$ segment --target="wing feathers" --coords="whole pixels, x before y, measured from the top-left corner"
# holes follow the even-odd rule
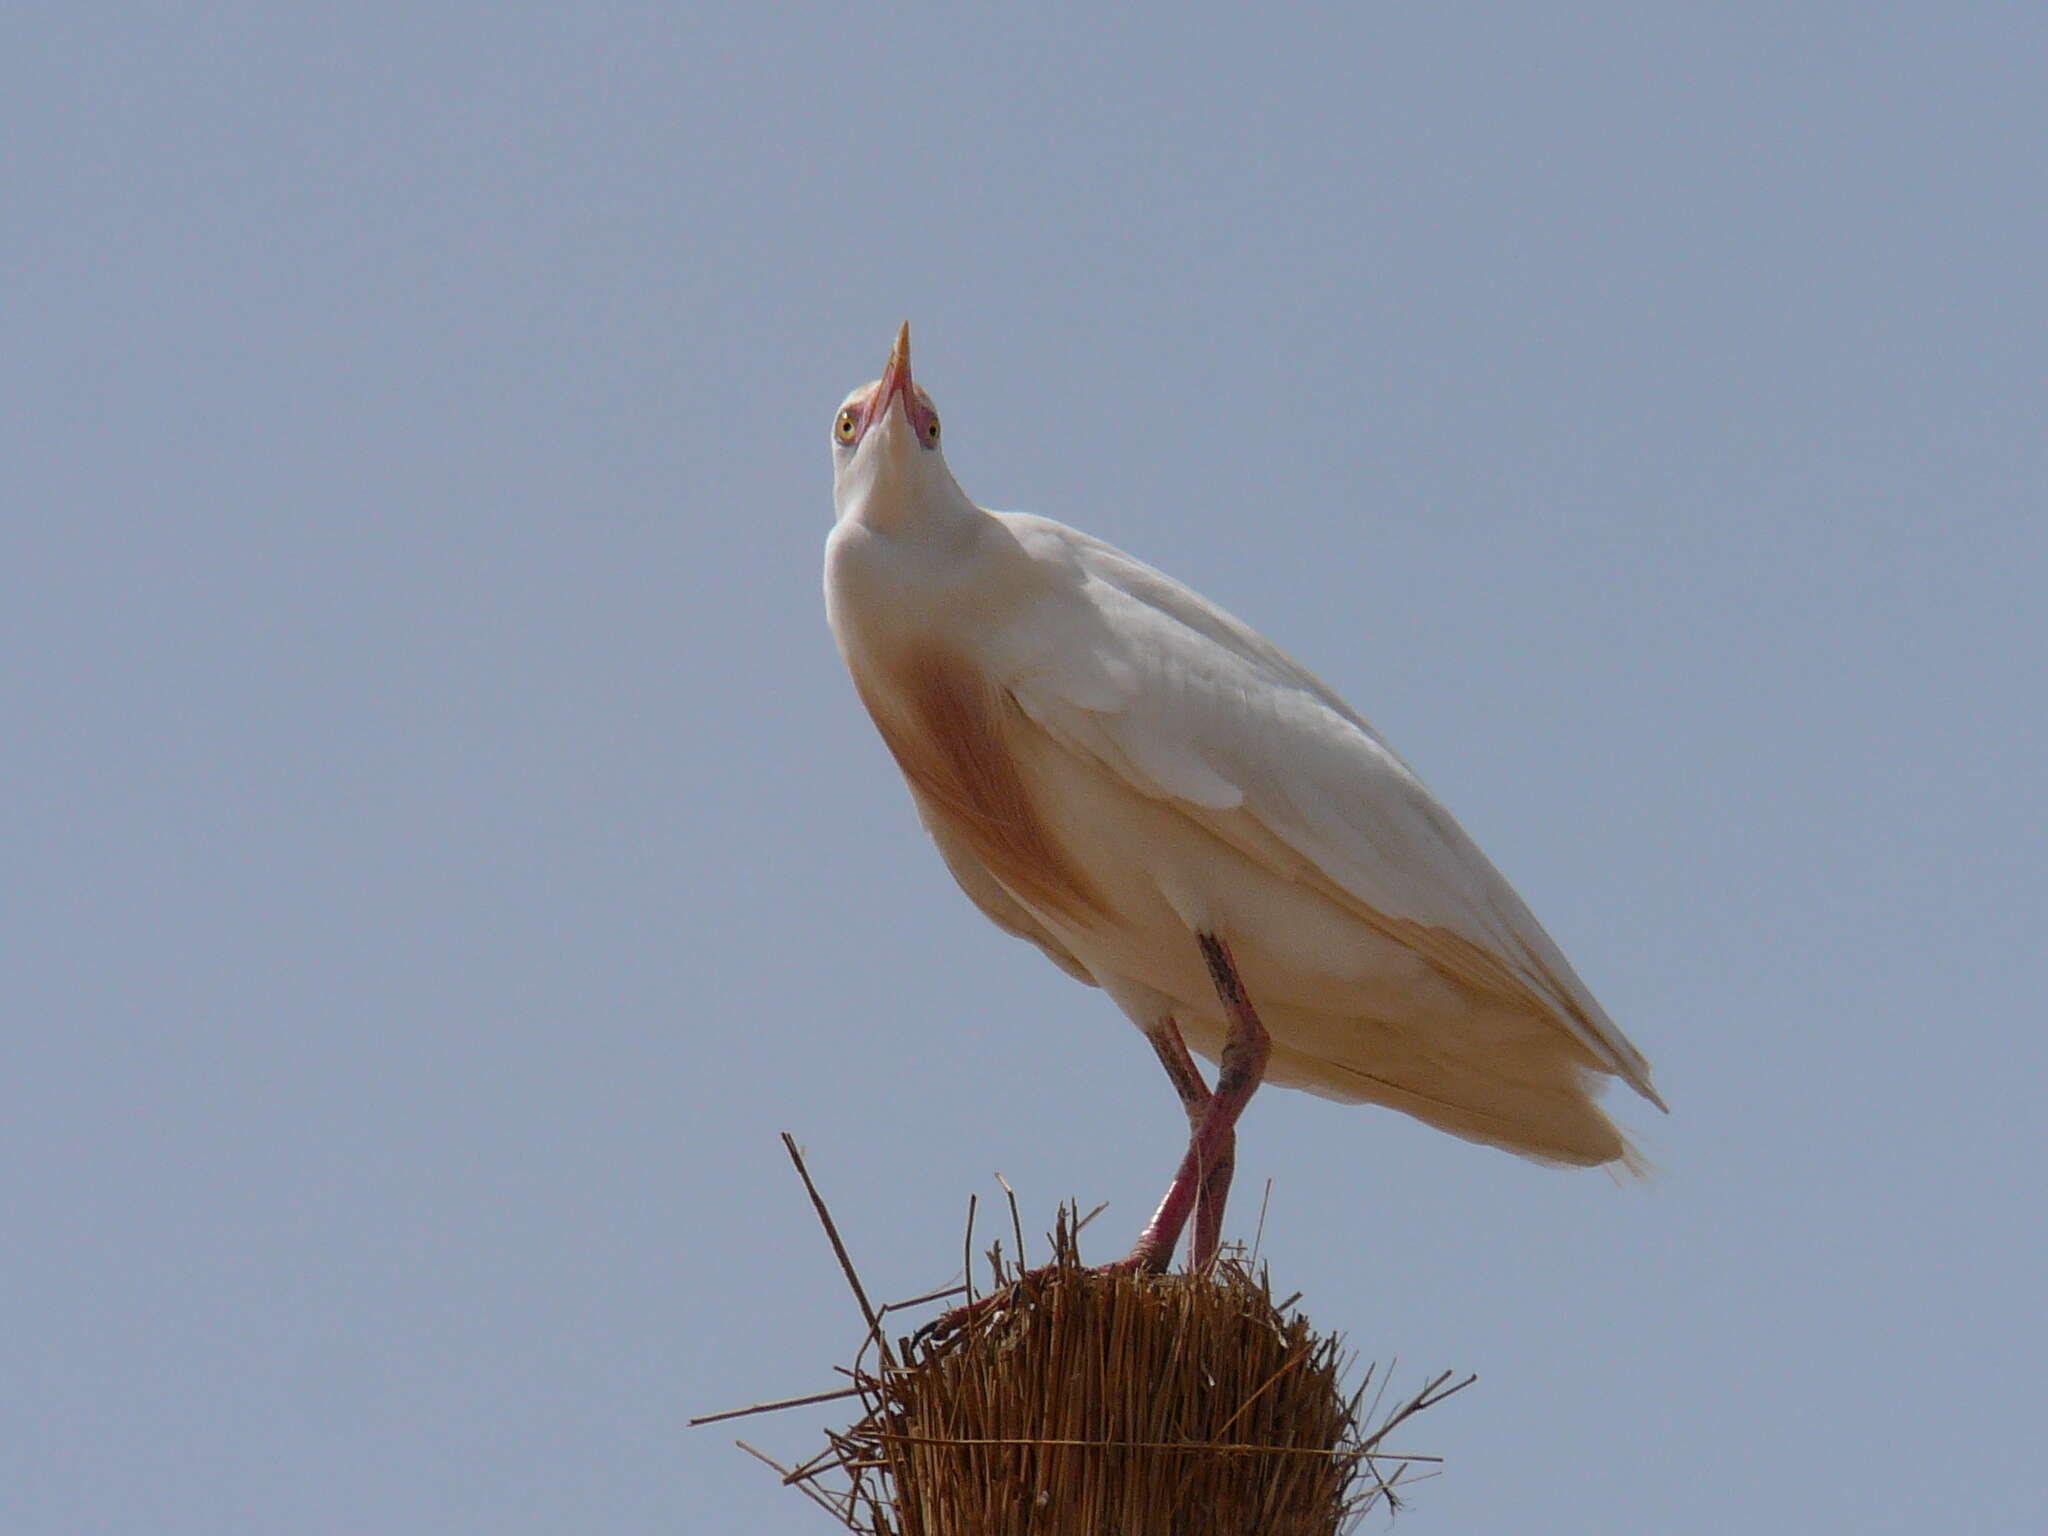
[[[1571,1043],[1578,1063],[1618,1074],[1655,1103],[1646,1063],[1610,1021],[1519,897],[1401,759],[1328,687],[1230,615],[1125,554],[1045,520],[1004,516],[1025,549],[1064,578],[989,639],[990,671],[1028,717],[1068,749],[1092,757],[1146,796],[1168,803],[1283,877],[1312,883],[1368,924],[1478,995],[1550,1020]]]

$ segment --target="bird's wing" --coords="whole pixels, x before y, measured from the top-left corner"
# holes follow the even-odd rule
[[[1550,1017],[1596,1061],[1660,1105],[1643,1058],[1613,1024],[1520,898],[1405,763],[1327,686],[1248,627],[1197,594],[1112,547],[1047,520],[1006,513],[1003,519],[1043,576],[1038,597],[986,632],[985,662],[1025,715],[1066,747],[1100,761],[1140,792],[1173,805],[1282,874],[1319,885],[1366,921],[1470,987]]]

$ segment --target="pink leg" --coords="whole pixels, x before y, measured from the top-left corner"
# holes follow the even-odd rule
[[[1259,1085],[1270,1054],[1270,1039],[1245,992],[1227,946],[1216,935],[1204,933],[1197,936],[1215,989],[1227,1015],[1228,1027],[1216,1086],[1194,1123],[1189,1148],[1165,1196],[1125,1263],[1157,1272],[1165,1270],[1190,1215],[1198,1203],[1203,1207],[1190,1253],[1190,1267],[1199,1271],[1212,1260],[1219,1245],[1223,1210],[1234,1165],[1234,1126]],[[1181,1087],[1175,1063],[1167,1060],[1167,1070]]]
[[[1192,1211],[1197,1213],[1189,1266],[1198,1272],[1213,1260],[1219,1247],[1224,1208],[1234,1167],[1234,1126],[1258,1086],[1270,1055],[1270,1039],[1246,995],[1226,945],[1212,934],[1197,935],[1212,980],[1229,1021],[1215,1092],[1207,1090],[1170,1015],[1148,1034],[1187,1111],[1191,1126],[1190,1146],[1163,1200],[1129,1256],[1109,1268],[1164,1272]],[[919,1340],[947,1337],[1002,1303],[1004,1290],[948,1312],[918,1331]]]
[[[1168,1014],[1147,1035],[1180,1098],[1189,1121],[1191,1136],[1198,1132],[1213,1097],[1185,1045],[1175,1020]],[[1234,1130],[1225,1134],[1214,1161],[1204,1169],[1195,1208],[1194,1251],[1213,1252],[1219,1247],[1223,1207],[1234,1170]]]

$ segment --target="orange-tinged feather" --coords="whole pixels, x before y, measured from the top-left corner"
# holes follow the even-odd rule
[[[1107,916],[1107,905],[1099,891],[1050,832],[1033,802],[1013,750],[1018,731],[1029,728],[1015,702],[961,657],[930,645],[908,651],[887,667],[885,688],[857,679],[858,690],[894,758],[925,804],[1007,889],[1030,905],[1084,924]]]

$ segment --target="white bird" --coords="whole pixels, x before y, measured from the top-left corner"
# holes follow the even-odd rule
[[[1450,1133],[1544,1161],[1593,1166],[1627,1158],[1627,1143],[1593,1098],[1609,1074],[1661,1107],[1644,1059],[1618,1030],[1519,897],[1405,763],[1333,691],[1256,632],[1188,588],[1105,543],[1044,517],[982,510],[959,488],[942,455],[938,412],[912,376],[906,323],[880,380],[848,394],[833,423],[836,519],[824,562],[827,615],[850,674],[952,875],[986,916],[1082,981],[1101,986],[1151,1040],[1191,1121],[1189,1151],[1126,1263],[1163,1270],[1193,1213],[1190,1263],[1199,1270],[1218,1251],[1239,1115],[1262,1080],[1401,1110]],[[1212,1094],[1187,1048],[1220,1064]]]

